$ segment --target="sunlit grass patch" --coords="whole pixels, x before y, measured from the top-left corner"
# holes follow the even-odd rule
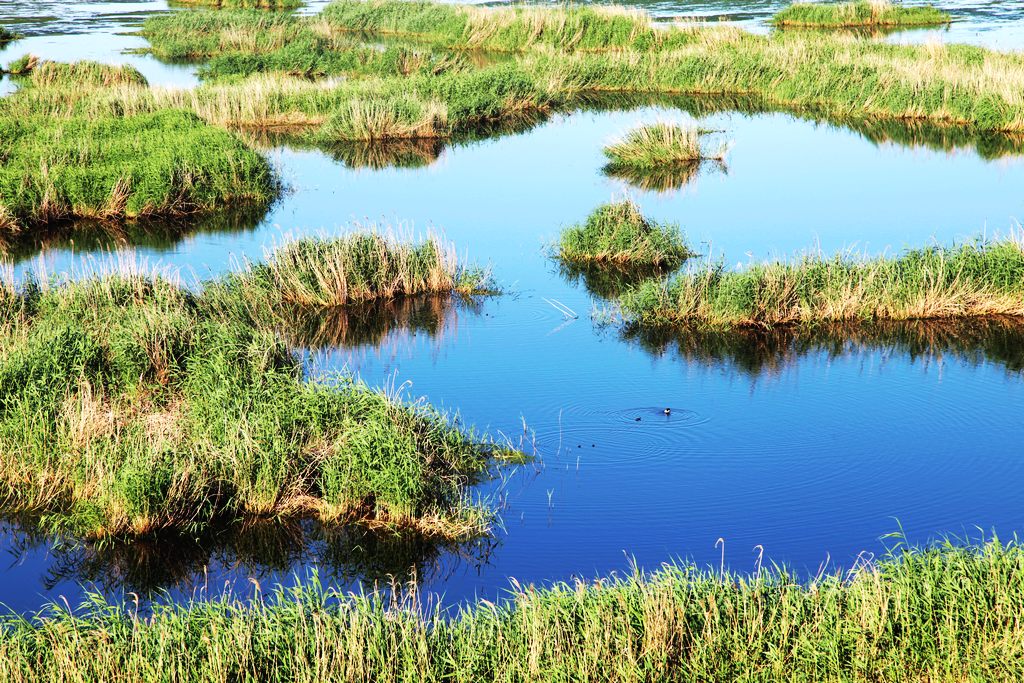
[[[557,247],[557,255],[560,260],[571,263],[605,263],[623,266],[642,266],[664,268],[675,268],[692,255],[678,226],[659,224],[643,216],[638,206],[629,200],[601,206],[594,210],[583,224],[567,228],[562,232]]]
[[[255,518],[316,518],[325,523],[355,521],[372,526],[411,527],[429,535],[462,536],[486,530],[491,513],[466,498],[465,486],[506,450],[454,427],[447,417],[420,402],[410,402],[400,394],[373,390],[347,377],[304,379],[301,365],[272,330],[231,315],[221,305],[158,275],[130,273],[99,274],[74,283],[29,282],[19,290],[4,284],[0,299],[0,497],[7,512],[33,514],[53,531],[90,538],[139,536],[165,529],[197,535],[217,525]]]
[[[640,170],[660,169],[669,166],[683,166],[696,165],[705,160],[724,161],[728,148],[724,143],[714,150],[706,150],[701,143],[701,137],[705,132],[695,127],[663,122],[639,126],[631,130],[624,136],[607,145],[603,151],[608,161],[608,170],[630,168]]]
[[[1018,543],[994,541],[965,546],[950,542],[929,547],[896,549],[873,561],[860,561],[847,571],[829,570],[810,578],[778,565],[743,574],[676,561],[649,572],[637,570],[624,576],[538,586],[514,585],[506,601],[480,601],[451,610],[377,593],[355,597],[324,588],[317,578],[301,586],[158,605],[144,616],[133,603],[111,603],[94,594],[77,611],[57,603],[32,618],[11,614],[1,624],[0,675],[10,678],[64,679],[70,672],[85,680],[129,681],[159,679],[172,669],[183,680],[222,680],[225,672],[273,672],[283,680],[318,681],[625,681],[901,681],[911,678],[941,683],[975,680],[1008,681],[1024,677],[1024,653],[1018,617],[1024,610],[1024,553]]]
[[[894,258],[881,257],[871,258],[843,253],[830,258],[814,252],[790,261],[756,263],[731,271],[719,263],[707,264],[679,274],[667,282],[647,282],[626,293],[620,301],[625,314],[641,324],[694,324],[715,327],[766,327],[834,321],[926,319],[997,315],[1024,315],[1024,251],[1018,237],[975,242],[952,247],[932,247],[910,250]]]
[[[887,0],[858,0],[851,2],[816,3],[812,2],[796,2],[774,15],[771,21],[773,25],[815,28],[869,27],[903,27],[926,26],[946,24],[951,21],[951,14],[931,5],[909,5],[895,4]]]
[[[519,51],[535,46],[543,45],[563,50],[599,50],[647,47],[656,41],[656,32],[645,12],[616,6],[508,7],[482,7],[431,2],[396,0],[335,0],[324,9],[323,16],[331,25],[349,31],[412,36],[441,43],[449,48],[503,51]]]
[[[377,229],[367,229],[337,238],[305,238],[286,242],[271,251],[265,263],[254,264],[229,280],[229,298],[238,299],[251,310],[273,311],[285,306],[328,308],[376,300],[387,300],[405,296],[491,293],[497,290],[486,269],[461,263],[453,247],[433,235],[419,242],[401,239]]]

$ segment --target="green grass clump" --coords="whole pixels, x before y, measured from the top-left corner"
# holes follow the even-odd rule
[[[700,138],[702,131],[693,127],[663,122],[653,124],[643,125],[630,131],[622,138],[613,142],[604,148],[604,153],[609,161],[607,169],[611,173],[618,169],[630,168],[641,170],[650,170],[661,169],[667,166],[684,166],[697,165],[704,160],[724,161],[726,150],[724,145],[716,151],[709,152],[702,149]]]
[[[262,54],[284,48],[302,33],[299,19],[291,14],[244,10],[166,12],[148,17],[143,24],[141,34],[150,42],[152,53],[159,58],[170,61],[194,61],[208,59],[222,53]]]
[[[94,276],[79,282],[56,284],[30,282],[18,290],[5,286],[0,293],[0,498],[7,513],[33,515],[50,531],[90,538],[135,537],[164,529],[199,535],[220,524],[268,517],[282,519],[314,517],[327,524],[345,520],[417,529],[427,534],[458,536],[486,529],[487,513],[465,501],[464,485],[484,470],[493,449],[454,427],[444,417],[424,404],[411,404],[346,378],[304,380],[300,363],[271,330],[226,314],[220,304],[159,277],[129,273]]]
[[[64,64],[45,62],[33,69],[32,77],[16,93],[0,101],[0,227],[14,231],[30,225],[80,218],[111,220],[179,216],[213,211],[239,204],[268,204],[278,190],[268,162],[233,134],[209,125],[192,113],[164,107],[136,107],[138,113],[123,103],[149,92],[144,78],[131,66],[107,66],[87,62]],[[84,100],[94,104],[92,109],[78,107]]]
[[[6,68],[6,73],[17,76],[23,76],[32,72],[40,62],[36,56],[29,54],[23,56],[11,61]]]
[[[496,292],[487,270],[460,264],[453,248],[433,236],[418,243],[398,239],[374,230],[357,232],[338,238],[306,238],[286,243],[274,250],[265,263],[254,265],[228,280],[222,294],[232,307],[241,301],[244,310],[275,312],[287,307],[322,309],[410,296],[459,294],[470,295]]]
[[[642,49],[656,42],[656,33],[646,13],[622,7],[572,6],[550,7],[528,6],[502,8],[402,0],[336,0],[323,9],[323,18],[332,26],[352,32],[403,35],[440,43],[449,48],[513,52],[539,46],[568,50],[602,50],[628,48]]]
[[[638,206],[629,200],[600,206],[591,213],[584,224],[570,227],[562,231],[557,248],[557,255],[560,260],[569,263],[601,263],[625,266],[642,266],[662,268],[675,268],[692,255],[678,226],[659,224],[643,216]]]
[[[647,282],[625,294],[620,302],[625,313],[641,325],[686,324],[714,327],[766,327],[840,321],[931,319],[997,315],[1024,316],[1024,248],[1019,240],[1013,238],[995,241],[981,241],[949,248],[937,247],[910,250],[896,258],[858,258],[844,253],[828,259],[815,253],[793,261],[756,264],[729,272],[720,263],[680,274],[667,282]]]
[[[773,25],[784,27],[832,28],[857,27],[909,27],[948,24],[951,20],[950,14],[931,5],[917,6],[907,6],[894,4],[888,0],[857,0],[853,2],[822,3],[804,2],[796,2],[776,14],[771,21]]]
[[[77,117],[63,120],[40,116],[22,119],[4,115],[0,104],[0,212],[10,230],[33,224],[84,217],[115,220],[200,213],[239,203],[268,203],[277,192],[268,162],[231,133],[210,126],[191,113],[171,110],[126,117]]]
[[[162,679],[198,681],[233,679],[308,681],[704,681],[728,683],[739,680],[781,682],[928,680],[937,683],[1019,680],[1024,674],[1024,640],[1020,636],[1020,615],[1024,610],[1024,551],[1015,541],[1005,545],[997,540],[977,546],[942,545],[893,551],[876,562],[859,564],[848,573],[828,572],[809,580],[779,567],[744,575],[675,563],[652,572],[611,579],[515,589],[500,605],[483,601],[454,611],[397,604],[383,595],[341,596],[313,581],[301,587],[273,589],[251,601],[231,596],[154,607],[151,615],[140,615],[132,604],[112,604],[95,595],[76,611],[57,604],[31,618],[10,614],[0,624],[0,675],[8,679],[136,681]]]

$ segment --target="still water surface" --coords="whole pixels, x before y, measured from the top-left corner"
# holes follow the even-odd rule
[[[750,571],[758,554],[812,574],[825,562],[848,567],[860,553],[882,552],[881,536],[902,526],[915,542],[982,529],[1009,535],[1023,528],[1024,325],[909,326],[859,334],[826,329],[812,339],[650,338],[601,322],[606,302],[547,258],[547,249],[563,226],[581,220],[599,203],[629,195],[656,219],[678,222],[703,255],[733,264],[813,248],[851,248],[876,253],[1012,230],[1024,213],[1024,164],[1014,145],[999,140],[941,140],[925,131],[856,130],[781,114],[717,111],[707,103],[677,102],[559,116],[516,134],[469,144],[421,148],[421,168],[359,168],[359,154],[270,146],[267,152],[290,189],[265,215],[198,225],[186,235],[149,234],[124,243],[89,240],[24,248],[17,269],[75,270],[111,249],[204,278],[228,271],[291,235],[341,233],[357,222],[378,222],[411,232],[439,230],[473,261],[490,264],[508,294],[469,304],[409,302],[362,321],[330,324],[302,352],[311,372],[350,370],[375,385],[409,383],[408,392],[459,413],[465,422],[519,439],[526,427],[539,458],[478,490],[501,508],[502,525],[493,538],[463,547],[438,547],[350,532],[325,532],[310,525],[221,538],[200,546],[143,544],[130,548],[59,547],[12,524],[1,535],[0,602],[25,611],[61,594],[77,600],[83,584],[109,592],[167,590],[175,597],[218,588],[227,582],[290,580],[315,568],[334,585],[356,588],[392,574],[417,580],[449,601],[500,595],[512,577],[526,583],[597,576],[683,557],[718,566],[723,538],[728,565]],[[194,84],[194,69],[122,53],[145,43],[126,34],[162,2],[61,3],[16,1],[0,11],[29,37],[0,51],[4,63],[26,51],[50,58],[131,61],[157,85]],[[601,145],[639,122],[695,119],[733,143],[726,167],[708,166],[682,188],[665,192],[641,189],[602,175]],[[945,3],[959,18],[942,38],[1003,46],[1024,24],[1008,3]],[[759,27],[781,2],[644,4],[658,15],[701,14]],[[579,314],[570,319],[545,300],[554,300]]]

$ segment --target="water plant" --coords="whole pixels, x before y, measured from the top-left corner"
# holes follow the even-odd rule
[[[231,9],[287,10],[299,8],[303,5],[303,0],[173,0],[174,4],[189,6],[195,5]]]
[[[661,224],[644,217],[639,207],[629,200],[601,205],[591,213],[583,224],[569,227],[563,230],[557,246],[557,255],[562,261],[572,263],[603,263],[627,266],[666,268],[675,268],[692,255],[678,226]]]
[[[720,568],[708,571],[680,561],[648,573],[538,587],[516,585],[508,599],[495,604],[484,600],[452,612],[394,600],[379,594],[346,597],[322,586],[317,576],[297,587],[269,589],[247,600],[242,594],[154,607],[150,616],[93,594],[77,611],[55,604],[35,616],[8,615],[0,626],[0,674],[6,678],[106,680],[114,682],[158,679],[205,681],[269,678],[294,681],[481,681],[572,680],[633,682],[661,680],[737,681],[905,680],[915,678],[944,683],[967,680],[1015,680],[1024,675],[1024,651],[1018,617],[1024,609],[1024,552],[1018,543],[995,540],[968,547],[949,541],[929,547],[894,549],[876,562],[861,562],[846,573],[828,571],[808,580],[777,566],[741,576]]]
[[[783,27],[834,28],[855,27],[903,27],[930,26],[946,24],[952,20],[950,14],[931,5],[907,5],[895,4],[887,0],[856,0],[852,2],[819,3],[815,2],[795,2],[774,15],[771,21],[773,25]]]
[[[829,258],[814,251],[794,260],[754,263],[736,270],[727,270],[722,263],[710,263],[677,275],[667,282],[648,281],[622,295],[621,306],[627,316],[642,325],[692,325],[714,327],[761,327],[841,321],[926,319],[998,315],[1024,315],[1024,244],[1017,235],[997,240],[982,240],[951,247],[936,246],[909,250],[895,258],[867,257],[844,252]]]
[[[164,530],[199,535],[218,525],[263,518],[288,519],[311,517],[328,524],[349,521],[451,537],[477,533],[487,528],[489,513],[466,499],[464,488],[502,449],[457,428],[430,406],[370,388],[348,377],[304,379],[300,363],[271,330],[225,314],[220,301],[195,294],[162,276],[129,271],[96,274],[74,283],[30,280],[19,289],[6,284],[0,291],[0,495],[6,514],[33,514],[48,531],[89,538],[134,537]]]
[[[34,55],[28,53],[23,56],[11,61],[6,68],[6,73],[17,76],[21,76],[29,74],[38,65],[40,60]]]

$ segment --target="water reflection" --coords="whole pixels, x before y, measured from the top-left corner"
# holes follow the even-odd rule
[[[139,219],[123,221],[80,220],[37,226],[20,232],[0,234],[0,258],[16,264],[51,251],[66,250],[81,252],[104,252],[126,247],[137,247],[157,252],[171,251],[184,240],[199,235],[215,235],[228,239],[250,232],[262,223],[271,208],[272,204],[259,204],[234,207],[199,216],[176,219]]]
[[[221,531],[198,540],[176,536],[159,536],[130,542],[83,543],[75,541],[57,542],[32,522],[6,520],[0,527],[0,535],[14,563],[33,560],[41,549],[48,550],[37,569],[42,587],[48,591],[68,583],[91,586],[106,592],[134,592],[143,596],[167,592],[185,596],[211,585],[234,580],[281,581],[314,567],[336,585],[369,588],[378,585],[443,582],[451,573],[485,565],[499,542],[491,536],[455,542],[406,533],[397,534],[370,530],[360,525],[328,529],[311,520],[287,523],[267,521]]]
[[[379,347],[400,344],[403,338],[407,339],[425,333],[439,345],[444,342],[453,342],[457,338],[460,316],[479,316],[482,308],[480,300],[473,297],[452,294],[441,296],[407,296],[385,301],[351,305],[329,309],[307,309],[297,308],[278,312],[281,318],[280,333],[291,347],[312,350],[342,348]]]
[[[849,355],[857,351],[871,351],[902,356],[912,363],[953,356],[974,364],[989,363],[998,364],[1011,373],[1024,372],[1024,319],[995,316],[957,320],[896,321],[861,323],[835,323],[804,327],[788,326],[770,330],[742,330],[722,331],[694,328],[645,328],[635,325],[626,325],[618,332],[624,341],[637,345],[655,356],[670,355],[683,360],[708,365],[722,365],[753,377],[775,375],[794,365],[804,356],[824,352],[833,357]]]

